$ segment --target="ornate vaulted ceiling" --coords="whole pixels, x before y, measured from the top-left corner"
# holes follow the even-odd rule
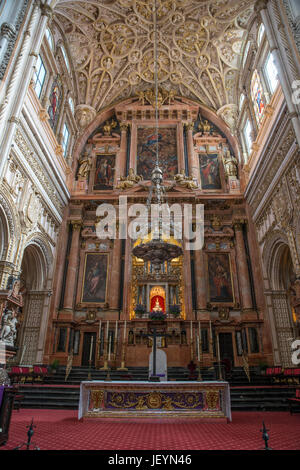
[[[179,95],[194,99],[216,111],[230,124],[236,109],[236,86],[243,46],[246,36],[246,26],[253,12],[254,1],[232,0],[157,0],[159,40],[158,49],[158,74],[160,85],[164,88],[173,90]],[[77,1],[59,0],[55,9],[55,19],[60,25],[65,34],[72,57],[77,79],[79,103],[89,105],[98,111],[104,107],[122,99],[135,95],[137,91],[144,90],[154,84],[154,61],[153,0],[103,0]]]

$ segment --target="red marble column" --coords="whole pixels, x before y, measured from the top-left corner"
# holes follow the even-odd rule
[[[188,152],[189,168],[189,176],[191,176],[199,182],[199,163],[196,155],[194,150],[193,133],[194,124],[193,122],[186,124],[187,134],[187,148]]]
[[[235,231],[236,245],[236,252],[238,272],[238,279],[239,283],[241,300],[243,309],[250,309],[253,307],[252,302],[251,290],[249,276],[246,254],[243,235],[243,227],[242,223],[238,222],[234,224]]]
[[[194,256],[194,270],[195,274],[196,296],[196,301],[197,309],[201,310],[205,310],[207,306],[207,288],[206,284],[205,271],[204,254],[203,250],[196,250]]]
[[[127,133],[128,125],[125,123],[121,123],[120,127],[121,129],[121,134],[120,149],[118,159],[116,166],[117,169],[116,174],[116,179],[120,179],[120,176],[125,176],[126,170],[127,145]]]
[[[64,309],[68,309],[72,310],[74,301],[74,290],[76,286],[76,278],[78,266],[78,260],[79,256],[78,255],[80,239],[80,233],[81,225],[80,221],[70,221],[73,227],[72,238],[71,246],[69,256],[68,269],[66,281],[64,303]]]
[[[110,308],[115,309],[119,309],[120,291],[120,285],[121,263],[121,258],[122,240],[118,239],[115,239],[114,242],[112,257],[111,276],[111,286],[110,288],[111,292],[110,299]]]
[[[186,312],[186,319],[190,321],[193,317],[192,295],[192,285],[191,272],[190,255],[190,251],[185,249],[183,258],[184,258],[183,272],[184,276],[184,296]]]

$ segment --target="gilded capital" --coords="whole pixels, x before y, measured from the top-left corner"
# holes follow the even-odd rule
[[[80,230],[82,226],[82,222],[78,220],[71,220],[70,222],[71,226],[72,224],[73,230]]]

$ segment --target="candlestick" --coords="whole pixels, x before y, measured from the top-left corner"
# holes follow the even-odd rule
[[[94,337],[93,336],[91,337],[90,350],[89,361],[93,360],[92,359],[92,356],[93,342]]]
[[[124,328],[124,334],[123,339],[125,343],[126,335],[126,321],[125,319]]]
[[[111,336],[110,334],[109,340],[109,344],[108,357],[108,362],[110,360],[111,348]]]

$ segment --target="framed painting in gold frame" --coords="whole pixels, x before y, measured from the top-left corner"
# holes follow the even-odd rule
[[[90,303],[92,304],[99,303],[103,304],[106,303],[107,293],[107,285],[108,263],[108,253],[86,253],[85,257],[82,289],[81,302],[84,303]]]
[[[234,303],[234,293],[230,255],[229,253],[224,253],[208,252],[207,255],[208,282],[209,288],[209,303]]]

